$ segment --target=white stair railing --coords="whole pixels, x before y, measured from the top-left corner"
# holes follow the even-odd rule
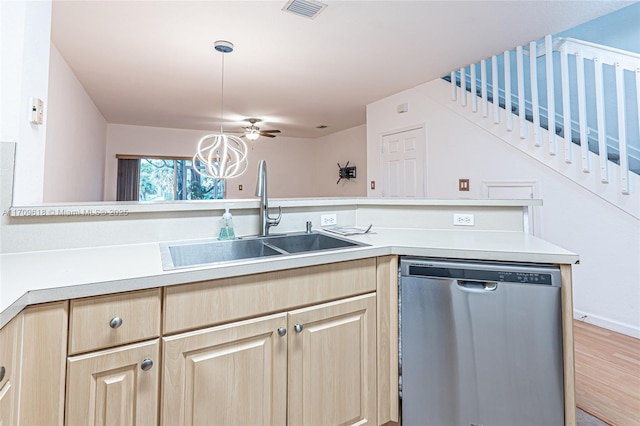
[[[495,124],[500,124],[500,101],[504,99],[505,123],[507,131],[513,131],[512,105],[516,105],[521,139],[529,138],[527,121],[533,122],[533,139],[535,146],[542,146],[541,129],[541,117],[546,118],[548,132],[546,142],[549,155],[555,156],[558,152],[557,126],[563,129],[563,143],[564,161],[571,164],[574,160],[573,133],[575,128],[580,146],[582,172],[590,173],[589,152],[589,134],[597,135],[600,181],[605,184],[609,183],[609,155],[617,152],[620,170],[618,183],[622,194],[629,194],[629,157],[640,164],[640,54],[634,53],[571,38],[553,38],[550,34],[542,40],[515,48],[515,67],[512,66],[511,51],[505,51],[502,55],[504,67],[498,67],[498,56],[480,61],[480,79],[476,75],[476,64],[452,72],[450,77],[452,85],[451,98],[466,107],[469,102],[473,112],[478,112],[478,95],[482,102],[482,117],[491,115]],[[606,108],[612,109],[609,100],[614,99],[617,116],[615,124],[607,123]],[[613,68],[614,83],[605,84],[604,65]],[[624,79],[627,73],[634,73],[635,103],[631,98],[634,91]],[[636,123],[631,135],[639,146],[629,146],[628,123]],[[546,81],[545,100],[540,102],[539,81]],[[559,78],[555,78],[554,52],[558,52],[559,62]],[[585,78],[585,60],[593,70],[593,77]],[[595,93],[595,112],[589,102],[587,93]],[[538,67],[537,60],[530,59],[544,57],[545,67]],[[489,92],[495,108],[488,109]],[[528,53],[530,66],[526,69],[524,58]],[[571,114],[572,102],[577,106],[577,113]],[[516,87],[512,87],[512,77],[515,69]],[[467,90],[471,87],[471,100],[467,101]],[[461,96],[457,92],[457,82],[461,86]],[[525,84],[529,90],[528,99],[525,90]],[[573,91],[571,81],[577,82]],[[487,61],[491,61],[491,66],[487,70]],[[561,98],[556,101],[556,91]],[[632,109],[628,104],[636,104]],[[607,131],[617,126],[617,130]]]

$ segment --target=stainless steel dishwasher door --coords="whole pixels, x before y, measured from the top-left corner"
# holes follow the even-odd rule
[[[430,262],[426,269],[420,265],[422,260],[410,259],[401,261],[402,425],[438,426],[475,425],[493,426],[564,425],[562,339],[559,271],[551,278],[547,270],[501,264],[439,263]],[[546,284],[534,283],[545,274]],[[498,279],[533,281],[529,282],[505,282]],[[408,265],[415,265],[410,275]]]

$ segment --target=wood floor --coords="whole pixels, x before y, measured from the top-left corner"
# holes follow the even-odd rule
[[[640,340],[579,321],[574,322],[576,393],[576,402],[578,407],[612,425],[621,426],[640,426]]]

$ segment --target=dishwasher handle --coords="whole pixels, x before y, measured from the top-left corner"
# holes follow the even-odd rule
[[[498,285],[497,282],[476,281],[462,280],[457,280],[456,283],[458,288],[464,291],[475,292],[482,292],[495,291]]]

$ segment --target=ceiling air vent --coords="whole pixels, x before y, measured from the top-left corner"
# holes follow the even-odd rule
[[[297,15],[313,19],[319,15],[328,5],[314,0],[289,0],[282,10],[293,13]]]

